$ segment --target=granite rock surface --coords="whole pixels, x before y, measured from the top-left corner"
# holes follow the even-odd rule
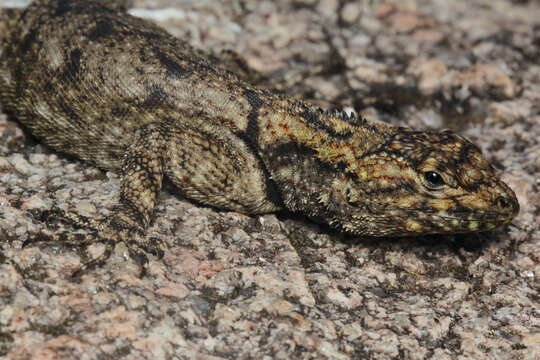
[[[273,88],[325,107],[350,107],[370,119],[420,128],[453,128],[475,142],[503,173],[504,180],[516,191],[522,210],[509,228],[487,233],[411,238],[370,239],[344,235],[288,213],[254,217],[202,207],[177,196],[171,187],[162,192],[150,234],[164,239],[169,250],[161,261],[152,257],[149,276],[139,279],[137,265],[127,257],[125,247],[119,245],[108,263],[74,281],[68,276],[86,259],[84,251],[59,244],[47,244],[21,249],[22,242],[45,228],[33,214],[59,203],[90,217],[107,216],[115,203],[119,180],[116,174],[106,173],[40,145],[15,122],[0,114],[0,357],[11,359],[540,359],[540,71],[540,3],[533,1],[488,0],[386,0],[381,2],[325,0],[198,1],[136,0],[131,13],[154,21],[198,47],[209,51],[234,50],[262,75],[261,86]],[[104,249],[100,244],[87,249],[93,258]],[[3,6],[24,5],[24,2],[4,1]]]

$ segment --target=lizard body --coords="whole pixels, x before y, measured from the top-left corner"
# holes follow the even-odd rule
[[[163,255],[161,241],[145,237],[163,179],[168,178],[185,196],[216,207],[252,214],[259,214],[285,209],[301,213],[350,233],[374,236],[413,235],[483,231],[508,224],[517,213],[519,206],[514,193],[498,176],[476,146],[452,131],[422,132],[375,123],[338,111],[325,111],[296,100],[254,87],[222,67],[217,61],[153,24],[127,14],[124,7],[101,0],[38,0],[0,25],[0,29],[8,28],[0,37],[0,103],[34,135],[55,150],[74,155],[103,169],[118,171],[122,176],[119,204],[108,219],[94,220],[56,209],[48,215],[61,217],[76,226],[91,229],[90,235],[62,233],[50,238],[85,244],[100,240],[107,244],[105,254],[82,267],[87,268],[105,261],[117,241],[125,242],[132,256],[145,266],[147,262],[145,252]]]

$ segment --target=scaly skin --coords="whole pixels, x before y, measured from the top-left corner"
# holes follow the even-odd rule
[[[85,265],[85,269],[104,262],[118,241],[126,243],[131,255],[145,267],[147,263],[146,252],[163,255],[161,241],[145,237],[163,180],[166,176],[188,197],[213,206],[251,214],[265,213],[284,209],[305,214],[347,232],[373,236],[412,235],[482,231],[508,224],[517,213],[519,206],[514,193],[497,175],[475,145],[453,132],[421,132],[374,123],[340,112],[323,111],[298,101],[255,88],[224,68],[217,59],[207,56],[152,24],[126,14],[122,6],[112,6],[103,0],[38,0],[0,27],[9,30],[0,37],[0,101],[8,112],[51,148],[74,155],[103,169],[119,171],[122,175],[119,204],[108,219],[94,220],[57,209],[47,211],[44,218],[59,217],[76,226],[91,229],[88,236],[66,233],[40,238],[84,244],[99,241],[107,243],[105,254]]]

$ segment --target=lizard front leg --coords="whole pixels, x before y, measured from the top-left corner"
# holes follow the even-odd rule
[[[155,206],[157,195],[162,185],[164,166],[163,162],[166,140],[166,132],[160,125],[150,124],[140,129],[137,133],[133,143],[127,148],[122,169],[122,179],[119,203],[113,210],[113,214],[106,219],[98,220],[93,220],[73,212],[67,212],[57,208],[46,211],[42,216],[48,223],[55,218],[60,219],[76,227],[89,229],[90,233],[85,235],[67,232],[49,235],[41,234],[37,237],[26,242],[23,247],[35,241],[58,241],[78,245],[86,245],[96,242],[103,242],[106,246],[102,255],[82,265],[73,275],[77,276],[85,270],[90,269],[102,264],[109,258],[117,243],[123,242],[128,249],[130,256],[141,265],[141,276],[145,273],[148,262],[146,252],[150,253],[159,257],[163,257],[163,245],[160,240],[146,237],[146,230],[150,222]]]

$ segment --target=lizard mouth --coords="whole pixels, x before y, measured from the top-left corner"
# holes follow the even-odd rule
[[[445,234],[479,232],[489,231],[501,226],[507,225],[514,218],[515,214],[490,211],[462,211],[452,212],[426,211],[426,209],[408,209],[406,215],[403,215],[403,209],[397,209],[394,213],[388,210],[377,215],[372,215],[369,226],[359,226],[359,224],[366,221],[361,217],[354,217],[350,223],[342,224],[341,227],[347,232],[361,235],[386,236],[416,236],[432,234]]]
[[[507,224],[515,217],[515,213],[484,211],[480,212],[471,210],[473,211],[445,212],[435,212],[427,213],[419,211],[416,216],[416,219],[412,218],[409,220],[405,219],[404,223],[406,228],[414,229],[415,223],[418,223],[422,229],[420,232],[433,233],[454,233],[473,232],[488,231]]]

